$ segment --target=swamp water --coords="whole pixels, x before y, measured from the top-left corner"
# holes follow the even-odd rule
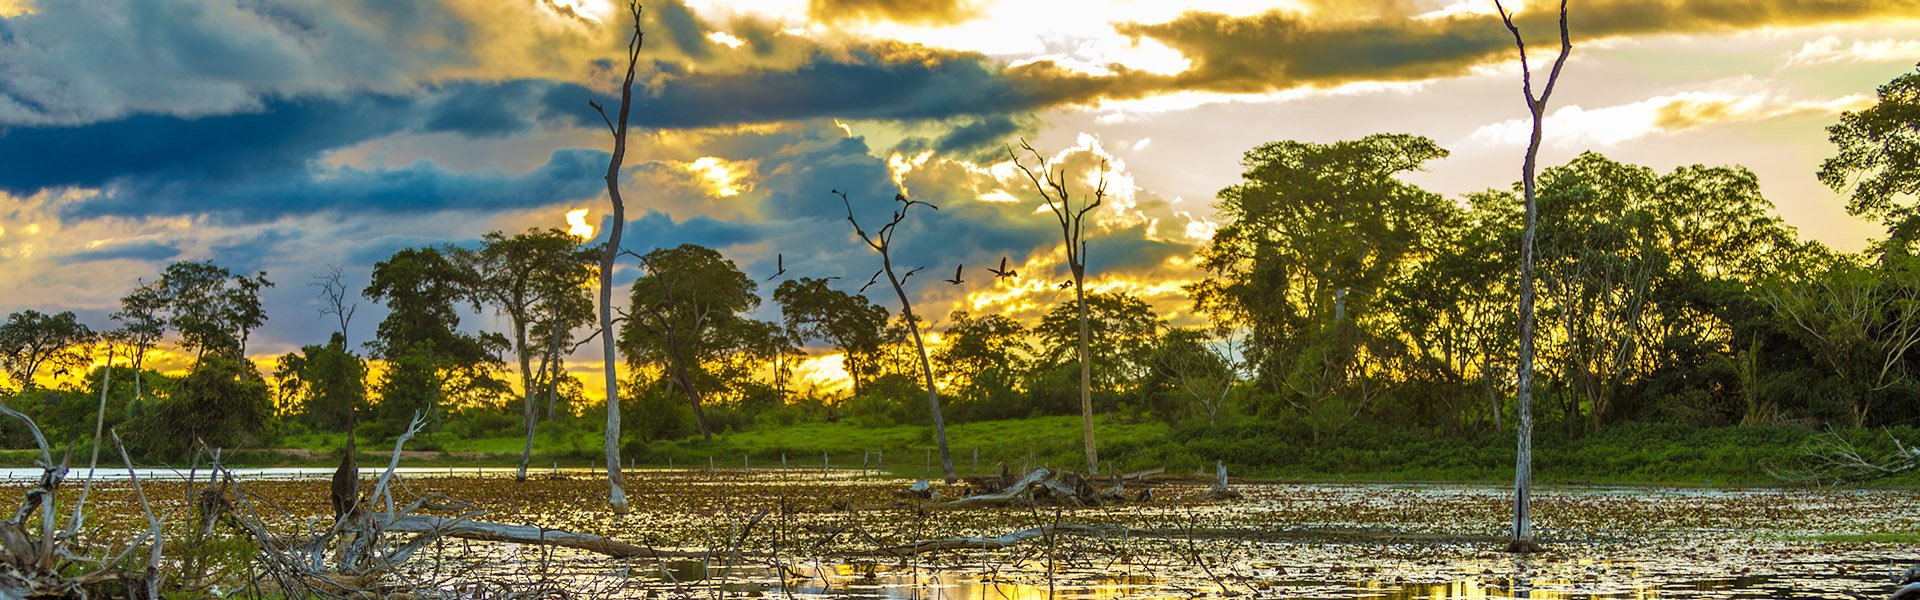
[[[1255,484],[1236,486],[1246,497],[1232,502],[1199,502],[1199,483],[1155,483],[1156,502],[1093,508],[1015,508],[944,510],[896,502],[911,480],[814,471],[731,472],[635,470],[628,475],[632,511],[617,517],[606,508],[604,483],[587,472],[544,473],[522,484],[503,473],[423,469],[403,475],[402,496],[438,492],[469,501],[488,513],[478,519],[594,533],[679,554],[663,559],[613,559],[577,551],[512,544],[448,540],[408,564],[411,578],[445,582],[446,589],[565,589],[568,597],[949,598],[953,599],[1262,597],[1420,599],[1461,598],[1878,598],[1893,589],[1888,576],[1920,558],[1908,541],[1920,530],[1920,494],[1904,490],[1745,490],[1548,487],[1536,490],[1535,526],[1548,552],[1519,558],[1498,551],[1510,508],[1508,490],[1492,486]],[[249,490],[272,499],[286,513],[271,519],[292,532],[327,511],[325,479],[298,474],[238,472]],[[991,537],[1056,523],[1101,526],[1101,532],[1060,532],[996,550],[951,550],[898,558],[877,550],[912,542],[960,536]],[[123,482],[102,482],[90,503],[110,529],[139,527],[138,506]],[[147,488],[170,511],[187,511],[187,489],[162,477]],[[935,485],[948,498],[963,490]]]

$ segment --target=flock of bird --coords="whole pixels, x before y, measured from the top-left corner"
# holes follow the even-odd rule
[[[1018,272],[1009,266],[1009,257],[1003,256],[998,267],[987,267],[987,271],[997,279],[1006,279],[1018,277]],[[784,255],[776,253],[776,272],[764,279],[771,281],[787,273],[784,267]],[[963,278],[964,264],[956,265],[955,273],[952,278],[941,280],[953,285],[960,285],[966,282]],[[862,285],[856,293],[864,293],[871,287],[876,284],[879,277],[883,274],[884,270],[876,270],[866,283]],[[915,267],[904,274],[900,279],[902,283],[925,267]],[[1064,281],[1059,284],[1059,289],[1065,289],[1071,286],[1071,281]],[[840,276],[827,276],[826,280],[840,280]]]

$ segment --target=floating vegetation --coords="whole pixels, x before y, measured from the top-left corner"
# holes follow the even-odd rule
[[[605,480],[576,470],[516,484],[510,475],[411,475],[395,488],[398,501],[437,493],[470,501],[486,521],[592,534],[673,553],[671,557],[622,559],[542,545],[447,540],[396,575],[439,573],[451,596],[459,586],[529,595],[541,590],[566,590],[574,596],[607,598],[758,596],[889,598],[1168,597],[1247,595],[1328,598],[1734,598],[1883,596],[1894,588],[1888,577],[1914,561],[1907,532],[1920,531],[1920,495],[1896,490],[1548,488],[1536,495],[1536,528],[1547,552],[1522,558],[1499,552],[1510,506],[1504,488],[1448,485],[1359,485],[1237,484],[1240,500],[1203,501],[1212,479],[1151,481],[1155,501],[1093,506],[1016,506],[953,509],[939,501],[900,500],[910,480],[815,471],[629,471],[630,513],[616,516],[605,504]],[[123,544],[148,526],[129,484],[103,481],[92,492],[89,543]],[[246,481],[248,491],[294,515],[330,515],[324,479],[281,479]],[[193,508],[186,481],[144,483],[168,527],[185,526]],[[1012,538],[1008,544],[891,554],[880,551],[951,538]],[[932,484],[936,499],[964,498],[966,486]]]

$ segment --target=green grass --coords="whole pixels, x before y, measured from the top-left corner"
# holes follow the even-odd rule
[[[1870,533],[1826,533],[1796,538],[1809,541],[1836,543],[1876,544],[1886,544],[1909,545],[1920,543],[1920,532],[1874,532]]]
[[[1235,476],[1310,482],[1440,482],[1502,484],[1511,481],[1515,446],[1512,431],[1440,432],[1385,426],[1360,427],[1318,440],[1298,425],[1247,419],[1215,426],[1100,420],[1097,431],[1103,471],[1164,467],[1175,473],[1210,472],[1215,461],[1224,461]],[[1626,424],[1571,438],[1551,427],[1536,433],[1535,480],[1543,484],[1582,484],[1740,487],[1782,485],[1766,467],[1789,464],[1813,431],[1794,427],[1716,428]],[[823,452],[835,468],[874,468],[910,477],[938,474],[932,427],[924,425],[863,426],[850,423],[807,422],[717,433],[710,442],[698,438],[626,443],[622,457],[632,465],[739,468],[744,460],[756,468],[777,467],[784,456],[790,469],[820,468]],[[1075,415],[954,424],[948,428],[949,445],[957,471],[993,471],[1003,463],[1016,470],[1034,466],[1083,470],[1080,421]],[[524,439],[518,435],[461,439],[445,432],[419,437],[408,449],[445,453],[406,461],[409,466],[510,466],[517,463]],[[603,463],[602,443],[594,423],[544,423],[536,438],[533,466],[585,466]],[[261,451],[233,455],[234,465],[332,465],[345,438],[338,434],[305,434],[285,438],[283,446],[316,451],[309,460]],[[1870,482],[1874,486],[1920,487],[1920,472]],[[1862,445],[1887,444],[1882,433],[1864,431],[1847,433]],[[360,449],[370,454],[391,447],[362,439]],[[1920,430],[1898,429],[1892,434],[1910,441],[1920,437]],[[385,462],[378,455],[364,454],[361,463]],[[17,451],[6,457],[25,462],[29,457]]]

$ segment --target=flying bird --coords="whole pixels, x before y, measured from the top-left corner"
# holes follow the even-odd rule
[[[1017,277],[1017,272],[1008,268],[1008,258],[1003,256],[998,269],[991,267],[987,270],[998,278],[1005,279],[1003,278]]]
[[[1072,285],[1072,281],[1062,281],[1057,287],[1062,290],[1067,289]]]
[[[908,272],[900,278],[900,282],[904,284],[906,280],[919,271],[924,269],[924,267],[916,267]]]
[[[952,279],[942,280],[954,285],[959,285],[963,283],[962,272],[964,265],[956,265],[956,271],[954,276]]]
[[[876,271],[867,283],[863,285],[857,293],[863,293],[877,282],[877,278],[881,275],[882,271]]]
[[[69,374],[68,368],[62,367],[53,373],[55,377],[61,376],[65,376]]]
[[[783,261],[783,254],[777,254],[776,257],[777,272],[765,280],[770,281],[784,274],[785,273]]]

